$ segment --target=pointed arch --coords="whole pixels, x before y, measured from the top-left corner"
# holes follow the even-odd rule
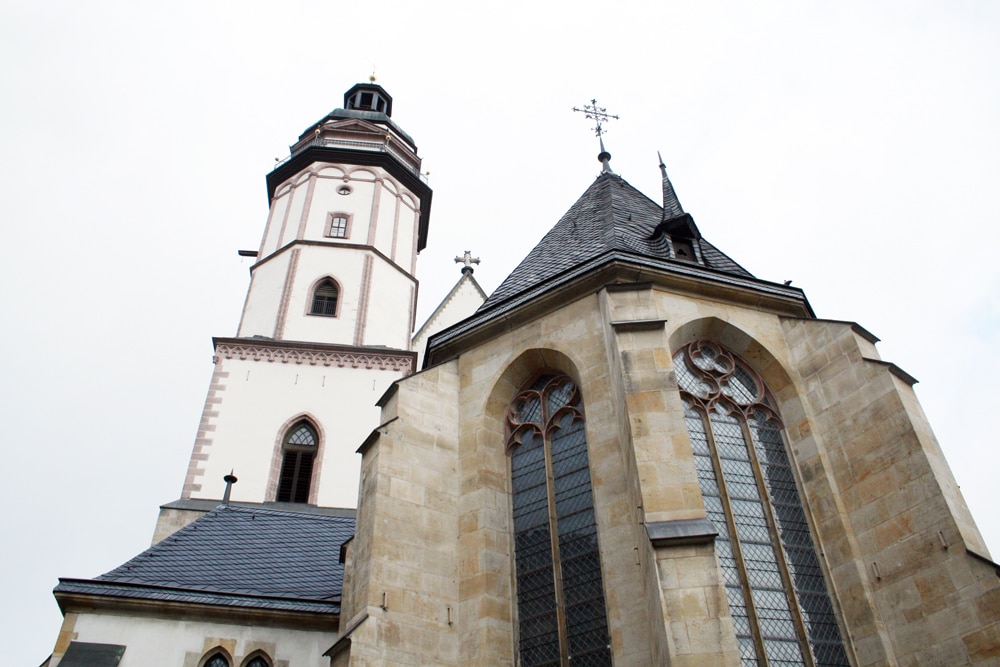
[[[232,655],[226,649],[221,646],[217,646],[205,652],[205,653],[198,663],[198,667],[233,667],[234,663]]]
[[[240,666],[241,667],[273,667],[273,660],[262,650],[259,649],[252,652],[246,656]]]
[[[266,497],[273,501],[316,504],[319,481],[321,476],[322,456],[325,446],[325,434],[317,419],[309,413],[301,413],[289,419],[278,429],[273,452]]]
[[[340,283],[329,274],[314,281],[309,289],[308,314],[326,317],[339,317],[340,310],[342,289]]]
[[[731,323],[715,317],[706,317],[688,322],[679,327],[671,334],[669,344],[673,355],[684,346],[698,339],[707,339],[722,345],[745,360],[762,378],[780,402],[792,401],[800,406],[790,375],[774,355],[751,335]],[[783,406],[782,412],[787,412],[789,406]],[[796,413],[802,408],[796,407]]]
[[[532,348],[523,352],[508,364],[494,384],[488,395],[484,411],[485,416],[498,425],[497,431],[502,431],[507,407],[526,382],[543,369],[548,369],[566,374],[578,384],[581,384],[581,377],[577,366],[571,358],[561,351],[548,348]]]

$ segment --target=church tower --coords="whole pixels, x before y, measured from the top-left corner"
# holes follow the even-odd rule
[[[377,423],[376,400],[392,382],[414,371],[416,356],[410,350],[416,306],[416,255],[426,244],[432,192],[421,176],[416,144],[392,119],[392,97],[375,82],[355,85],[344,95],[344,105],[308,127],[267,178],[270,210],[259,251],[242,253],[256,257],[237,335],[231,338],[215,338],[215,370],[182,493],[182,500],[221,499],[224,492],[224,476],[232,469],[240,480],[232,489],[232,500],[248,502],[288,502],[347,507],[355,505],[358,464],[355,449]]]

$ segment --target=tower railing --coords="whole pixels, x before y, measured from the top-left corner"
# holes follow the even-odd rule
[[[427,178],[412,162],[414,158],[395,149],[389,141],[366,141],[352,140],[321,136],[314,138],[307,142],[303,142],[294,147],[289,156],[275,163],[274,170],[279,168],[305,149],[315,146],[322,147],[338,147],[365,151],[386,153],[395,157],[400,164],[405,167],[426,184]]]

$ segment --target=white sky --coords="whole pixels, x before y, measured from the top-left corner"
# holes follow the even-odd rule
[[[50,652],[61,618],[50,591],[59,576],[92,578],[148,547],[159,504],[178,498],[212,367],[210,337],[234,335],[250,267],[235,251],[258,246],[267,210],[264,176],[302,130],[341,103],[343,91],[375,69],[394,100],[394,119],[418,142],[434,190],[429,243],[418,264],[424,317],[460,276],[452,258],[467,248],[484,260],[475,275],[489,293],[588,186],[599,170],[590,122],[569,110],[593,97],[619,116],[605,137],[615,170],[655,200],[660,196],[656,151],[661,150],[678,194],[706,237],[761,278],[802,286],[819,317],[857,321],[883,339],[881,355],[921,380],[916,389],[993,553],[1000,556],[1000,521],[992,503],[1000,459],[995,440],[1000,334],[997,183],[1000,179],[1000,5],[988,2],[695,2],[547,3],[323,2],[0,2],[0,129],[2,202],[0,288],[4,317],[0,391],[6,452],[0,475],[0,625],[9,664],[38,665]]]

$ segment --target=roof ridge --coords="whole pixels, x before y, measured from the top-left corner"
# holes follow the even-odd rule
[[[219,505],[203,515],[208,516],[220,510],[228,510],[243,513],[258,513],[287,516],[293,516],[303,518],[323,520],[346,520],[353,521],[356,519],[349,517],[344,517],[326,514],[320,514],[278,509],[279,508],[257,507],[248,507],[233,505]]]

